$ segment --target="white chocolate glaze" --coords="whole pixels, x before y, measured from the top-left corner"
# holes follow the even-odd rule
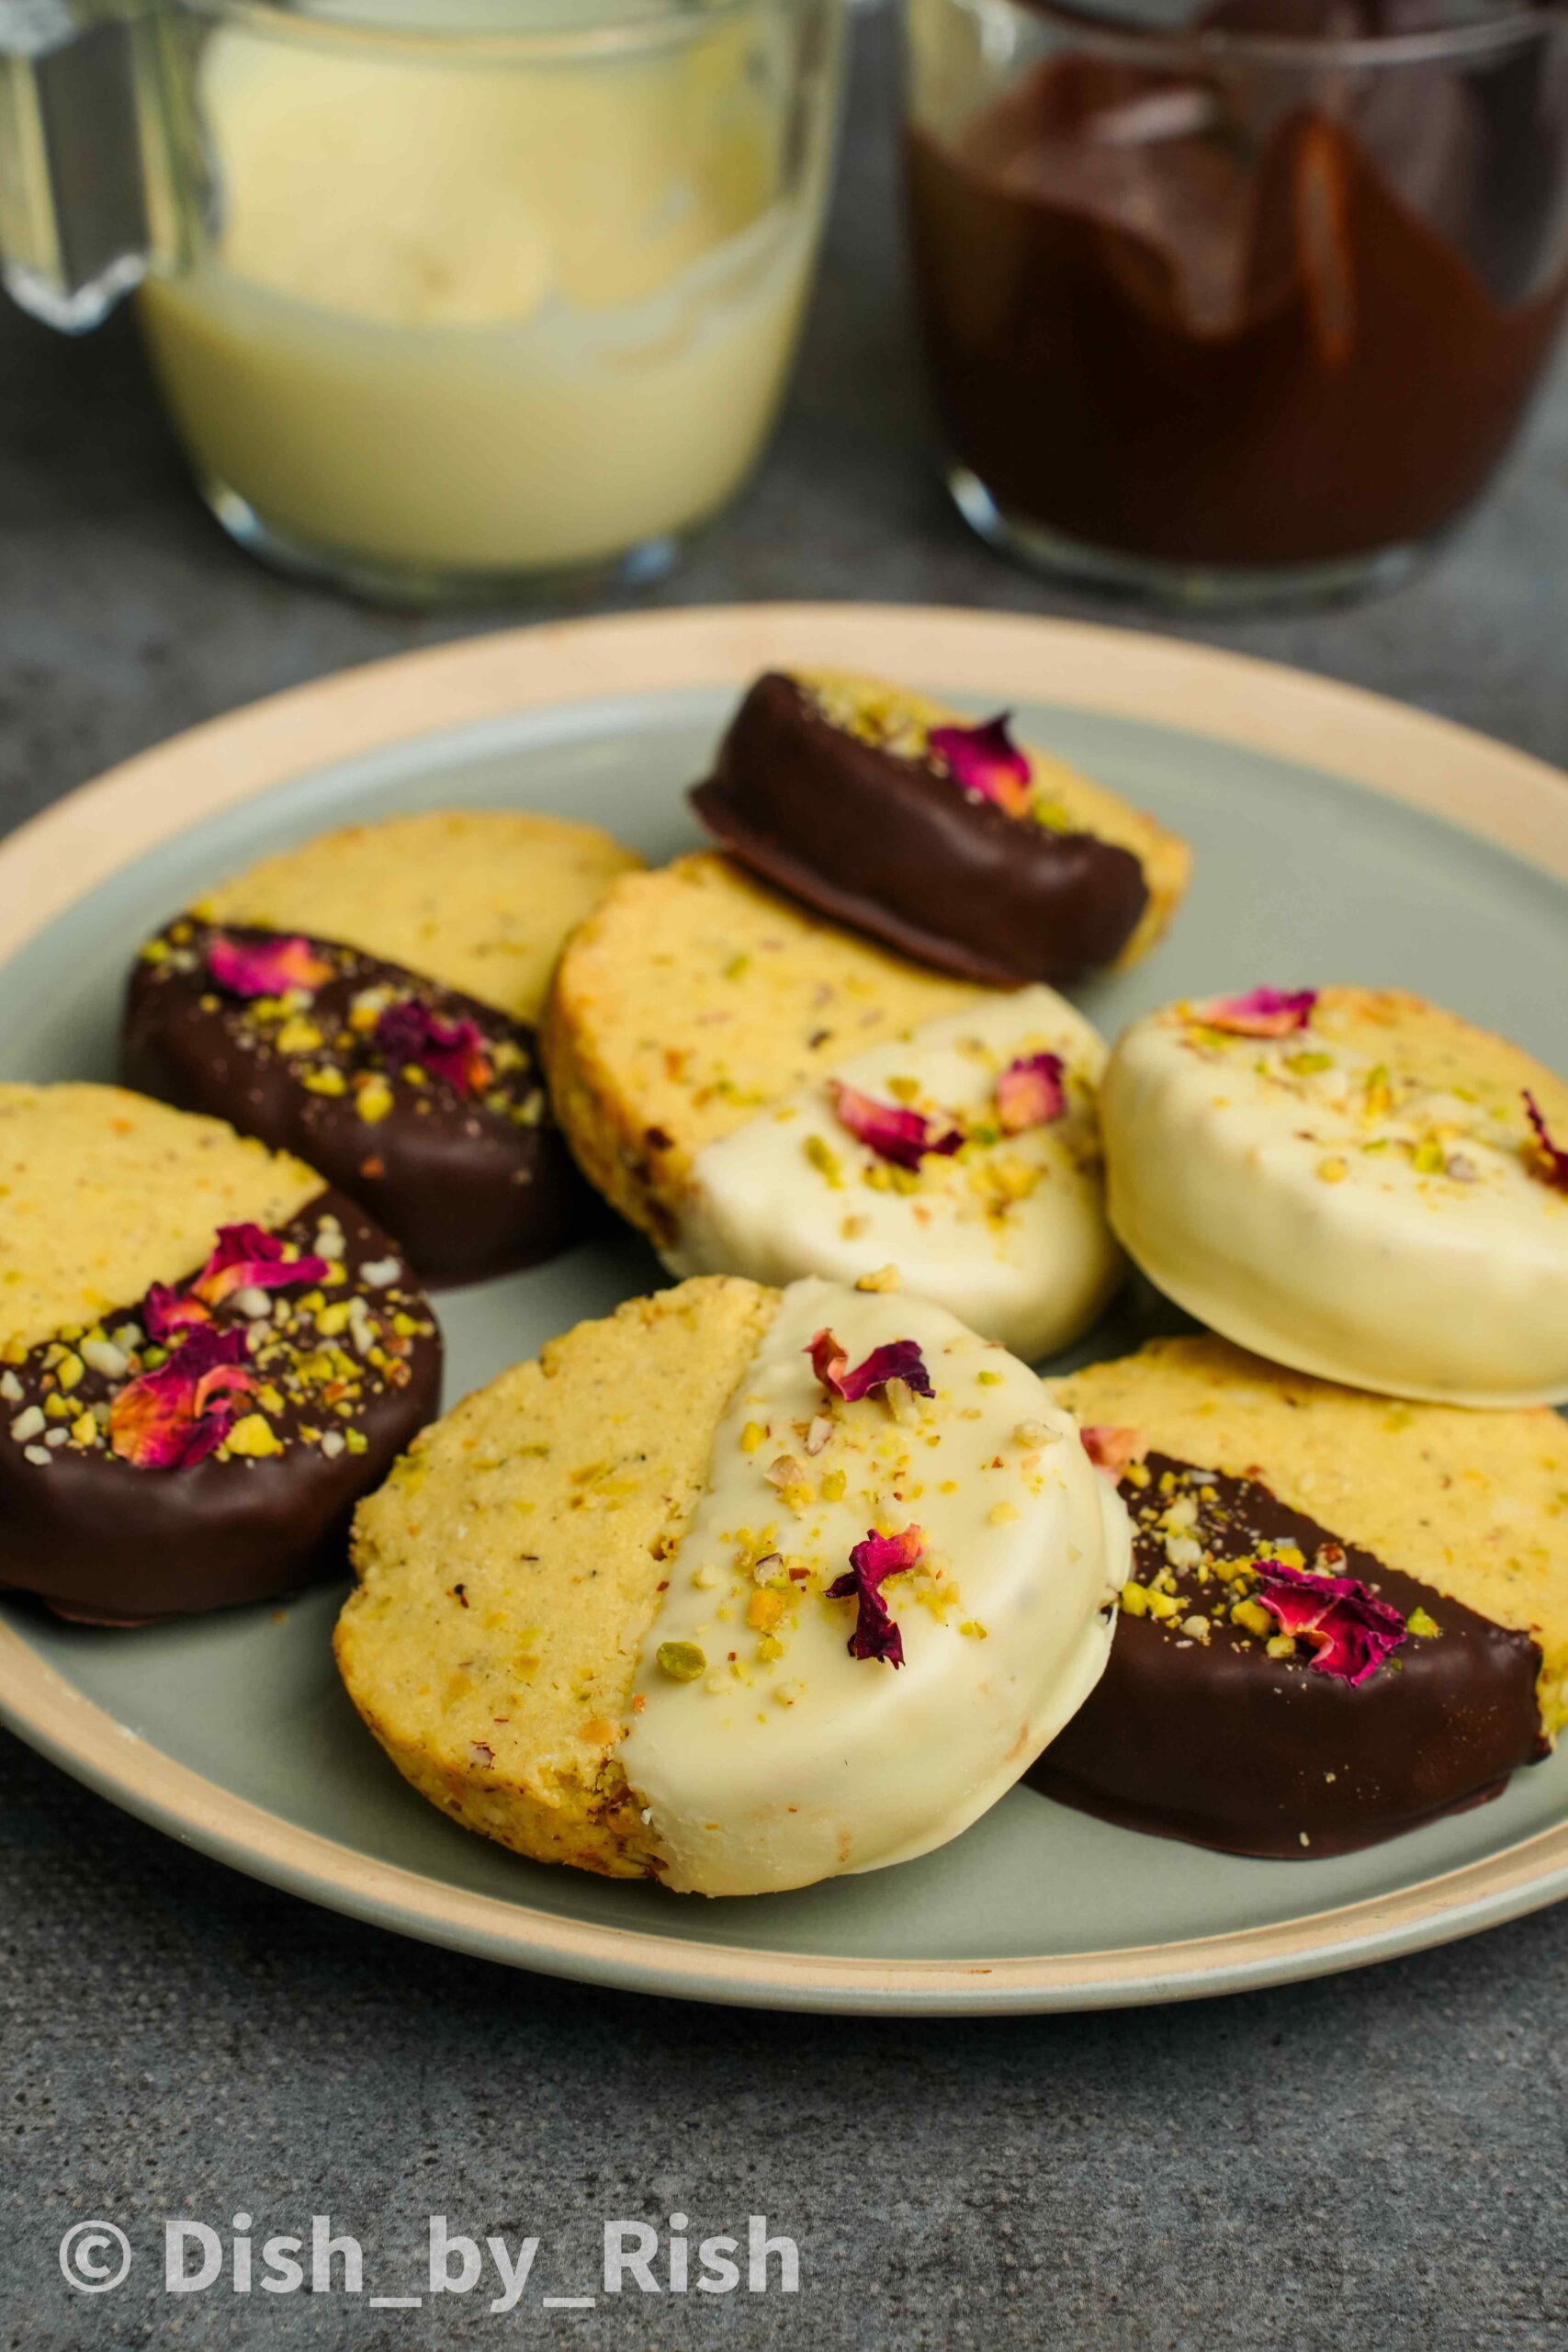
[[[1514,1050],[1415,1001],[1334,989],[1304,1029],[1278,1039],[1223,1035],[1202,1023],[1202,1006],[1171,1006],[1134,1024],[1115,1046],[1101,1097],[1111,1223],[1129,1253],[1169,1297],[1227,1338],[1277,1362],[1348,1385],[1426,1400],[1495,1408],[1568,1399],[1568,1199],[1545,1180],[1527,1122]],[[1387,1031],[1356,1007],[1397,1006]],[[1486,1069],[1489,1046],[1503,1068]]]
[[[1034,1373],[933,1304],[901,1294],[862,1294],[813,1278],[790,1286],[715,1439],[707,1488],[676,1555],[634,1679],[632,1727],[618,1754],[676,1890],[723,1895],[783,1890],[916,1857],[956,1836],[1008,1790],[1086,1698],[1104,1668],[1114,1623],[1108,1605],[1131,1571],[1126,1510]],[[849,1655],[856,1603],[825,1598],[870,1528],[895,1534],[914,1522],[925,1534],[925,1558],[882,1589],[904,1642],[903,1666]],[[933,1403],[902,1396],[829,1404],[807,1350],[826,1325],[854,1364],[892,1340],[917,1340],[937,1395]],[[703,1653],[693,1679],[676,1679],[659,1661],[673,1643]]]
[[[676,1241],[664,1261],[680,1274],[726,1271],[780,1284],[811,1273],[849,1283],[891,1264],[908,1288],[961,1313],[970,1327],[1032,1362],[1066,1344],[1092,1322],[1116,1285],[1122,1265],[1106,1221],[1095,1096],[1105,1049],[1090,1024],[1050,988],[1035,985],[917,1028],[907,1039],[880,1044],[837,1065],[820,1082],[790,1094],[698,1153]],[[968,1139],[954,1157],[925,1156],[917,1174],[894,1168],[847,1130],[834,1113],[830,1080],[963,1127]],[[996,1079],[1011,1061],[1042,1051],[1056,1052],[1065,1063],[1068,1106],[1059,1119],[1012,1136],[996,1125]]]

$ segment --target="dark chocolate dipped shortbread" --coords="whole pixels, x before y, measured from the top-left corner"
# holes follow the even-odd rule
[[[1134,1562],[1106,1677],[1030,1775],[1032,1786],[1106,1818],[1243,1854],[1303,1859],[1361,1848],[1498,1793],[1513,1770],[1542,1755],[1564,1717],[1563,1676],[1568,1660],[1568,1426],[1549,1410],[1483,1414],[1383,1400],[1290,1374],[1210,1338],[1156,1341],[1134,1358],[1092,1367],[1053,1384],[1134,1518]]]
[[[0,1088],[0,1260],[7,1318],[0,1347],[0,1587],[31,1592],[71,1619],[125,1625],[284,1594],[344,1569],[352,1509],[440,1407],[441,1340],[406,1259],[379,1227],[299,1162],[244,1141],[215,1121],[193,1118],[113,1088]]]
[[[234,927],[220,931],[184,915],[145,945],[129,987],[121,1068],[127,1083],[183,1108],[207,1112],[310,1161],[344,1192],[369,1206],[430,1279],[465,1280],[543,1259],[567,1246],[583,1231],[592,1205],[549,1111],[531,1031],[470,998],[339,944]]]
[[[958,713],[882,682],[829,673],[768,673],[749,690],[719,749],[713,775],[690,796],[701,820],[733,856],[825,913],[937,967],[995,986],[1063,979],[1134,959],[1163,930],[1185,886],[1190,862],[1186,846],[1111,793],[1055,759],[1013,741],[1004,716],[977,727]]]
[[[143,947],[129,987],[120,1068],[127,1082],[182,1107],[219,1115],[275,1148],[298,1151],[398,1237],[425,1277],[468,1280],[551,1256],[585,1230],[594,1206],[555,1126],[536,1061],[533,1023],[556,949],[612,876],[637,861],[595,829],[514,812],[437,812],[324,835],[243,875],[170,922]]]

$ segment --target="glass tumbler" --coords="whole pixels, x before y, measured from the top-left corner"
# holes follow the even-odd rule
[[[650,576],[734,494],[757,459],[779,405],[807,293],[828,185],[845,0],[0,0],[0,238],[10,291],[56,325],[88,325],[130,285],[157,379],[206,500],[232,536],[259,553],[383,599],[431,602]]]
[[[1309,600],[1396,579],[1472,507],[1510,446],[1555,346],[1568,298],[1568,17],[1555,8],[1481,7],[1463,0],[1233,0],[1159,22],[1046,0],[908,0],[908,195],[920,315],[957,504],[983,536],[1044,570],[1179,605],[1216,606]]]

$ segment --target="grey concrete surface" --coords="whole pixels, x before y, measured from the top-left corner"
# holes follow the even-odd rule
[[[0,2346],[20,2352],[174,2346],[426,2347],[518,2340],[592,2347],[810,2345],[815,2352],[1040,2345],[1077,2352],[1165,2352],[1166,2347],[1552,2352],[1568,2344],[1562,2018],[1568,2014],[1568,1913],[1548,1914],[1435,1954],[1295,1990],[1159,2012],[981,2026],[818,2020],[687,2009],[562,1986],[449,1958],[309,1910],[164,1841],[0,1738]],[[107,764],[185,725],[300,679],[484,624],[376,616],[270,577],[231,551],[188,495],[125,323],[73,345],[0,320],[0,821],[13,824]],[[658,601],[837,595],[1095,613],[1006,570],[964,537],[932,480],[897,264],[886,56],[869,27],[827,266],[789,414],[758,483]],[[1500,492],[1440,566],[1396,596],[1359,609],[1193,632],[1395,693],[1568,763],[1563,550],[1568,536],[1568,390],[1560,379]],[[761,2213],[800,2245],[800,2292],[625,2296],[589,2313],[541,2311],[537,2295],[592,2287],[603,2222],[682,2212],[701,2237]],[[363,2243],[365,2295],[162,2292],[162,2217],[186,2214],[228,2233],[238,2211],[266,2233],[307,2234],[316,2212]],[[432,2211],[468,2235],[540,2236],[534,2290],[513,2315],[491,2313],[494,2282],[407,2311],[371,2311],[367,2295],[417,2290]],[[73,2297],[56,2265],[62,2233],[98,2215],[124,2226],[137,2259],[125,2288]]]

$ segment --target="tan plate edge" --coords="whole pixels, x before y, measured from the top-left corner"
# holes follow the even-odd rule
[[[212,1857],[333,1910],[436,1944],[592,1983],[717,2002],[795,2008],[909,2014],[1069,2010],[1161,2002],[1247,1990],[1380,1961],[1542,1907],[1568,1891],[1568,1823],[1478,1861],[1397,1892],[1270,1926],[1175,1942],[1055,1956],[965,1962],[862,1961],[707,1943],[594,1925],[438,1883],[295,1826],[178,1764],[83,1697],[6,1626],[0,1624],[0,1718],[51,1759],[128,1811]]]
[[[703,684],[738,684],[765,666],[830,662],[905,675],[998,700],[1025,695],[1203,733],[1323,769],[1441,816],[1568,880],[1568,795],[1558,771],[1467,729],[1369,694],[1247,657],[1085,624],[916,607],[758,605],[535,627],[399,657],[299,688],[193,730],[85,786],[0,845],[0,955],[6,955],[93,886],[188,825],[310,769],[422,735],[530,707]],[[175,1763],[78,1693],[6,1625],[0,1625],[0,1719],[58,1763],[130,1811],[222,1860],[349,1915],[431,1941],[597,1982],[711,2000],[894,2012],[1078,2008],[1239,1990],[1387,1958],[1542,1906],[1568,1892],[1568,1823],[1397,1893],[1228,1935],[1091,1953],[969,1963],[860,1962],[706,1944],[588,1924],[438,1883],[295,1827]]]
[[[18,830],[0,850],[0,954],[6,954],[98,882],[186,826],[307,770],[421,735],[514,711],[605,696],[739,682],[768,665],[829,662],[913,676],[1000,701],[1023,695],[1206,734],[1321,768],[1446,818],[1568,880],[1568,831],[1558,770],[1464,728],[1377,695],[1251,657],[1089,624],[926,607],[761,605],[533,626],[381,661],[288,691],[195,729],[117,767]]]

